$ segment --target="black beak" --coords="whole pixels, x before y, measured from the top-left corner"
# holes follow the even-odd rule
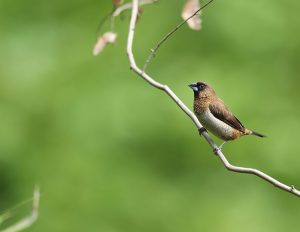
[[[198,92],[199,89],[198,88],[197,83],[193,83],[188,85],[194,92]]]

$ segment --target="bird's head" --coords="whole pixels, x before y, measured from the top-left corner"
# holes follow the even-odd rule
[[[214,91],[209,85],[204,82],[196,82],[198,83],[193,83],[189,85],[188,85],[193,91],[194,92],[194,96],[198,98],[205,98],[212,97],[216,95]]]

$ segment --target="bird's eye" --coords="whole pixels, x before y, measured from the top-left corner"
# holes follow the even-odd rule
[[[200,90],[202,90],[206,87],[205,86],[204,84],[200,84],[199,87]]]

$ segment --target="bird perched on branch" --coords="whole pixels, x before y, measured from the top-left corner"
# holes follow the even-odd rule
[[[222,100],[218,97],[212,87],[207,84],[203,82],[199,82],[188,85],[192,89],[194,93],[194,112],[197,117],[203,126],[209,131],[224,141],[219,148],[220,150],[226,142],[230,140],[234,140],[244,135],[254,135],[260,137],[267,137],[259,133],[245,128],[243,125],[226,106]]]

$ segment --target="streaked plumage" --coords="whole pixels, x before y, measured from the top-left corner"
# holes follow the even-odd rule
[[[203,82],[198,82],[188,86],[193,89],[194,93],[194,111],[197,117],[203,126],[209,131],[221,139],[225,141],[237,139],[239,137],[245,135],[255,135],[261,137],[265,137],[265,136],[256,132],[246,129],[243,125],[234,115],[227,107],[222,100],[218,98],[214,90],[210,86]]]

